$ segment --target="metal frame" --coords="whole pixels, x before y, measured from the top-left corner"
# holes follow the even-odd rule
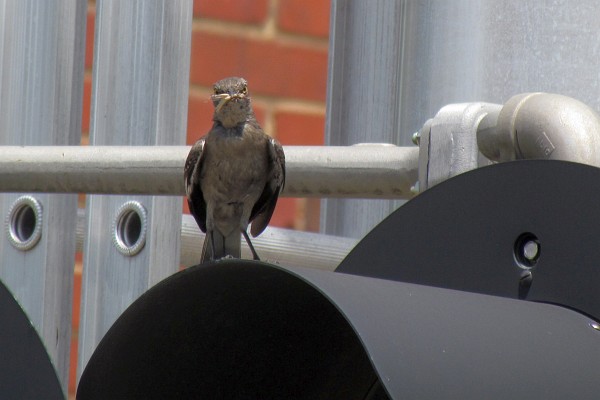
[[[86,0],[24,0],[20,1],[0,0],[0,145],[74,145],[80,143],[84,69],[84,45],[87,4]],[[43,219],[39,212],[20,222],[30,226],[24,232],[40,232],[40,236],[35,246],[19,249],[9,243],[7,228],[0,231],[0,277],[24,309],[43,341],[55,367],[62,387],[66,394],[69,369],[73,274],[77,196],[70,194],[39,194],[32,195],[33,200],[24,210],[25,216],[38,205],[43,211]],[[11,205],[23,194],[12,193],[0,195],[0,212],[3,217],[8,217]]]

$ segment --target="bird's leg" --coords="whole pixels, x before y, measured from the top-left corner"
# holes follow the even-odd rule
[[[214,261],[215,259],[216,252],[214,238],[214,233],[213,235],[211,231],[210,239],[210,243],[212,252],[210,259],[210,260]]]
[[[245,229],[242,229],[241,231],[252,253],[254,261],[255,260],[261,261],[253,246],[247,233]]]

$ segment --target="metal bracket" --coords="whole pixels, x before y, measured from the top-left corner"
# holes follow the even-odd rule
[[[433,119],[428,120],[417,134],[420,147],[419,160],[419,189],[422,191],[454,176],[491,163],[479,151],[477,143],[477,130],[487,126],[495,126],[502,105],[479,102],[481,103],[465,103],[448,105],[442,108]]]

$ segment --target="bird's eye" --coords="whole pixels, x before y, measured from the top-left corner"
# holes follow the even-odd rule
[[[247,87],[245,86],[241,89],[241,93],[245,95],[248,93]]]
[[[215,95],[219,94],[219,90],[215,87],[213,89],[213,94]]]

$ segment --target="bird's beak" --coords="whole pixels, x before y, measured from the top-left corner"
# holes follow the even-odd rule
[[[213,100],[218,99],[219,101],[217,105],[216,104],[215,112],[218,114],[223,107],[230,101],[236,99],[241,99],[247,97],[243,94],[235,94],[231,95],[227,93],[217,95],[213,95]]]
[[[212,96],[217,99],[220,99],[214,111],[218,114],[224,105],[228,103],[232,98],[232,96],[226,93],[221,94]]]

